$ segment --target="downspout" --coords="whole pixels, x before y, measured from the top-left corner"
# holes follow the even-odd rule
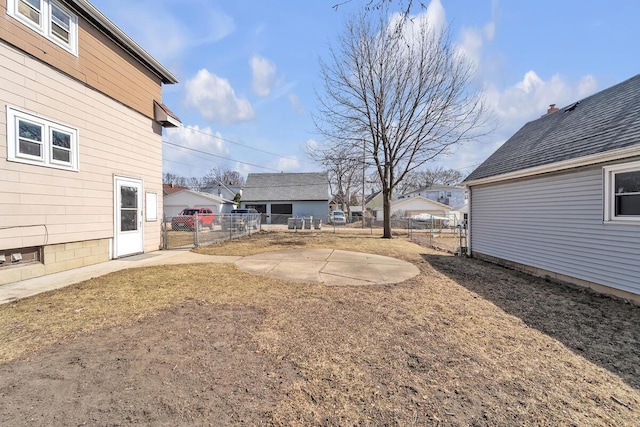
[[[468,202],[467,227],[467,256],[472,258],[472,248],[471,244],[472,240],[471,236],[472,234],[471,230],[472,214],[472,187],[468,185]]]

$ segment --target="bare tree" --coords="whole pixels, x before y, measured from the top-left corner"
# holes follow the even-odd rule
[[[465,175],[458,170],[452,169],[445,169],[441,167],[437,167],[433,169],[428,169],[419,172],[421,185],[422,188],[434,185],[455,185],[459,183],[464,179]]]
[[[428,8],[423,1],[411,0],[396,0],[401,10],[404,10],[406,15],[410,14],[413,4],[417,3],[424,9]],[[385,7],[391,0],[365,0],[365,8],[368,10],[377,10]],[[342,0],[332,6],[334,10],[338,10],[342,6],[346,4],[350,3],[354,0]]]
[[[407,173],[402,181],[398,183],[397,190],[399,194],[405,194],[409,192],[415,191],[435,185],[455,185],[459,183],[464,179],[465,175],[457,169],[446,169],[441,167],[437,167],[432,169],[429,168],[424,170],[414,170]]]
[[[319,95],[319,114],[314,117],[318,131],[335,145],[352,149],[364,143],[367,159],[378,172],[383,193],[384,237],[391,238],[391,199],[394,189],[409,173],[450,150],[459,143],[476,138],[486,132],[487,112],[480,93],[474,90],[471,84],[474,68],[452,45],[448,30],[438,31],[429,27],[424,14],[410,19],[401,14],[392,16],[384,8],[374,11],[368,10],[347,22],[344,32],[330,51],[328,61],[321,61],[321,74],[324,82],[323,93]]]
[[[335,147],[332,145],[322,148],[307,145],[306,150],[309,157],[324,168],[328,173],[330,189],[333,199],[337,203],[347,212],[347,217],[351,217],[351,211],[350,207],[353,202],[353,197],[354,193],[360,192],[362,188],[363,158],[362,148],[358,151],[353,146],[345,145],[339,145]]]
[[[245,179],[243,175],[236,171],[226,168],[222,166],[218,166],[211,169],[204,178],[204,179],[208,185],[212,185],[223,184],[227,186],[236,187],[242,187],[245,183]]]
[[[186,178],[181,176],[170,173],[164,173],[163,176],[163,184],[167,184],[172,185],[170,184],[181,186],[187,186],[187,182]]]
[[[191,190],[200,192],[205,186],[205,182],[204,178],[200,177],[201,178],[195,177],[191,177],[186,180],[187,185]]]

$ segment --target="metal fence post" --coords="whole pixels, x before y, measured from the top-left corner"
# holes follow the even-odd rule
[[[163,214],[163,221],[162,228],[164,237],[163,242],[163,249],[165,249],[165,251],[168,247],[168,231],[166,214],[164,212]]]
[[[199,217],[198,212],[195,213],[194,224],[195,234],[194,245],[196,248],[199,247]]]

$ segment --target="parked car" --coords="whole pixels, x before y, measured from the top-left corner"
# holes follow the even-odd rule
[[[339,210],[335,210],[330,213],[329,219],[329,223],[333,225],[345,225],[346,223],[346,217],[343,211]]]
[[[226,231],[230,229],[238,231],[246,231],[250,228],[257,229],[260,227],[261,215],[256,209],[248,208],[241,209],[234,209],[229,213],[223,216],[220,221],[222,230]]]
[[[215,216],[212,210],[207,208],[186,208],[177,216],[172,218],[171,225],[173,231],[192,231],[196,229],[196,225],[199,231],[205,226],[206,226],[213,230],[215,221]],[[197,224],[196,221],[196,214],[197,216]]]

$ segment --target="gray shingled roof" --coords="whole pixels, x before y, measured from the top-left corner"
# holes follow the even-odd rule
[[[623,82],[570,105],[526,124],[465,179],[465,182],[492,177],[508,173],[596,154],[640,144],[640,74]]]
[[[248,174],[247,180],[243,189],[242,202],[268,201],[329,201],[328,179],[328,175],[325,171],[320,173],[266,173]]]

